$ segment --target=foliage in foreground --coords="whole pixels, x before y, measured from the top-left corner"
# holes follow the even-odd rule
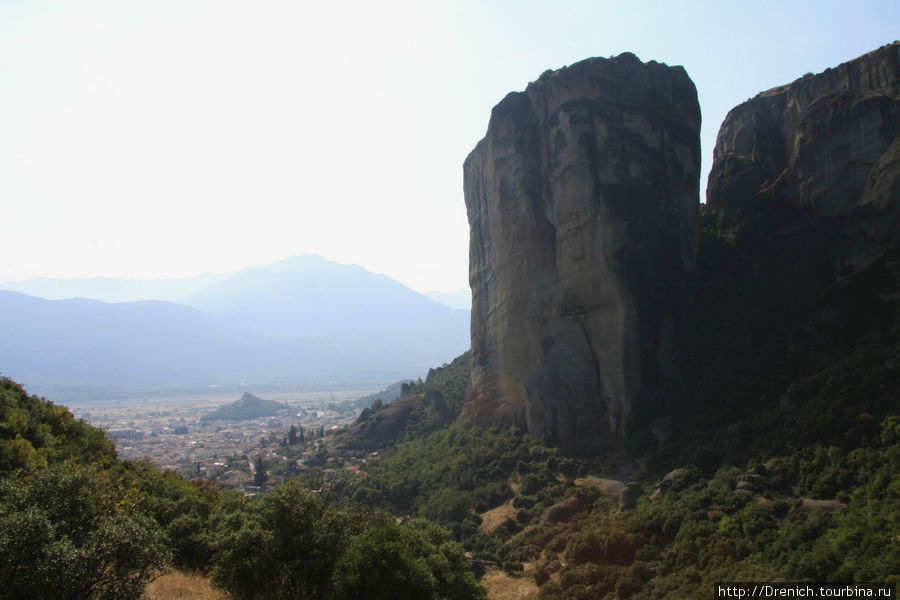
[[[470,599],[483,598],[484,594],[469,571],[468,562],[462,547],[450,539],[447,531],[425,520],[415,520],[400,524],[389,521],[375,525],[367,532],[351,541],[335,566],[333,577],[334,600],[355,600],[361,598],[373,600],[392,600],[398,598]]]
[[[8,476],[0,479],[0,587],[5,598],[35,600],[39,599],[138,598],[155,570],[166,564],[168,553],[160,526],[137,508],[135,495],[120,493],[106,474],[96,469],[64,466],[55,469],[20,473],[18,477]]]
[[[411,600],[476,600],[484,596],[470,571],[462,547],[451,539],[446,531],[434,525],[419,521],[397,524],[389,515],[328,506],[319,496],[303,489],[297,481],[286,481],[255,503],[236,498],[217,507],[211,519],[215,531],[213,581],[239,598],[307,599],[404,598]]]

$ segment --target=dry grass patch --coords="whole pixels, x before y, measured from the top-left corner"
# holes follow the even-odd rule
[[[515,520],[517,511],[513,506],[513,500],[509,500],[501,506],[491,509],[480,515],[482,519],[479,529],[483,532],[489,535],[499,526],[508,520]]]
[[[481,580],[481,584],[485,587],[489,600],[537,600],[539,592],[538,588],[534,582],[530,577],[522,578],[511,576],[504,572],[495,570],[487,572]]]
[[[153,580],[147,587],[141,600],[230,600],[230,596],[226,593],[213,588],[210,583],[209,578],[198,574],[179,571],[170,571]]]

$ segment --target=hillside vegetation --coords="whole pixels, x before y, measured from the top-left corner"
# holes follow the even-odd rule
[[[566,458],[517,429],[481,429],[458,423],[393,447],[369,470],[369,479],[354,495],[402,514],[429,518],[451,529],[483,568],[499,568],[535,581],[542,598],[704,598],[718,581],[897,582],[900,565],[897,524],[900,517],[900,412],[895,404],[900,388],[897,369],[890,366],[895,346],[876,337],[824,369],[798,380],[788,394],[726,425],[696,430],[654,451],[608,457],[602,462]],[[642,493],[633,508],[621,510],[616,475],[624,469]]]

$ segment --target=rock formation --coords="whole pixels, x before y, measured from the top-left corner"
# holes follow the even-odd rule
[[[641,484],[638,482],[630,482],[625,485],[619,496],[619,510],[622,511],[631,510],[635,508],[638,500],[642,494]]]
[[[642,62],[629,53],[612,59],[590,59],[542,76],[523,92],[509,94],[492,112],[487,134],[465,161],[465,193],[470,229],[470,282],[472,289],[472,377],[462,416],[474,422],[513,422],[556,443],[567,453],[593,452],[620,445],[631,430],[664,443],[678,433],[671,418],[692,401],[706,404],[703,375],[685,356],[713,357],[702,335],[692,340],[685,330],[705,322],[689,318],[685,289],[708,305],[723,276],[764,294],[787,333],[760,337],[776,352],[788,334],[793,348],[807,348],[810,364],[829,360],[835,344],[869,332],[900,328],[900,42],[895,42],[849,62],[762,93],[731,111],[719,131],[708,187],[704,224],[727,232],[727,237],[708,236],[698,263],[699,110],[693,85],[682,68]],[[738,310],[727,323],[738,328],[749,313]]]
[[[758,275],[784,289],[816,292],[840,275],[878,254],[900,229],[900,71],[900,43],[896,42],[817,75],[809,74],[790,84],[771,89],[736,107],[727,116],[719,132],[714,152],[714,164],[708,180],[707,201],[709,209],[717,213],[720,225],[736,229],[739,247],[753,260]]]
[[[340,432],[336,439],[335,444],[342,448],[355,448],[370,451],[383,449],[400,438],[412,414],[430,403],[421,395],[407,395],[393,401],[382,409],[374,413],[363,413],[356,423]]]
[[[517,422],[536,435],[548,437],[568,453],[591,452],[621,443],[631,422],[653,418],[677,385],[685,280],[695,267],[698,238],[699,110],[695,88],[683,68],[642,62],[628,52],[612,59],[590,59],[542,76],[523,92],[509,94],[493,109],[487,133],[465,161],[465,197],[470,227],[470,282],[472,289],[472,381],[463,409],[463,417],[476,422]]]
[[[573,496],[551,506],[544,510],[539,519],[539,525],[547,522],[552,523],[562,523],[571,521],[582,509],[584,505],[584,501],[577,496]]]

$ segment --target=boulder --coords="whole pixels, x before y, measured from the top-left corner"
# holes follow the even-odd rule
[[[580,498],[573,496],[563,501],[553,505],[544,510],[539,519],[540,525],[546,522],[555,523],[568,522],[583,508],[583,502]]]
[[[630,482],[625,485],[619,496],[619,511],[631,510],[636,506],[638,498],[640,497],[642,493],[641,484],[636,482]]]
[[[665,475],[658,485],[657,488],[651,496],[651,498],[655,499],[663,495],[681,475],[685,473],[685,469],[683,468],[676,468]]]

